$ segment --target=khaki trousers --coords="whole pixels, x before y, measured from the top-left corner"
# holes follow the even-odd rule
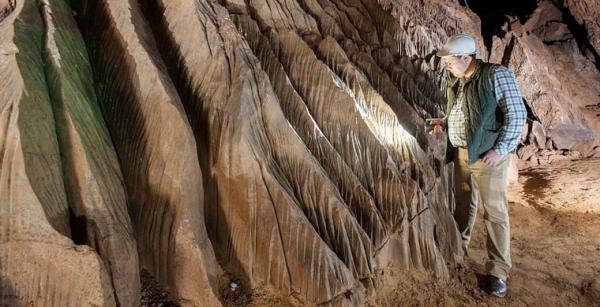
[[[508,173],[512,155],[508,154],[494,167],[490,167],[480,160],[472,165],[468,165],[468,154],[467,149],[459,148],[455,159],[455,177],[456,209],[454,214],[463,240],[463,248],[467,251],[477,213],[478,204],[483,202],[484,210],[484,222],[487,234],[487,242],[488,260],[486,264],[486,270],[488,274],[502,278],[506,280],[511,267],[510,246],[510,234],[507,195]]]

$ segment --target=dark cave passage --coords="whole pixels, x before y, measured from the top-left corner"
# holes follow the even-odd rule
[[[518,0],[496,1],[474,0],[461,0],[460,3],[475,12],[481,18],[481,30],[485,45],[488,50],[491,48],[493,36],[504,37],[505,32],[502,28],[509,20],[509,16],[514,16],[518,18],[521,23],[524,23],[538,6],[537,0]]]

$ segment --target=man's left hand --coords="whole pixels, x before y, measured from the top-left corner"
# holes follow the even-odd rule
[[[492,167],[496,166],[503,156],[499,155],[494,149],[490,149],[492,150],[487,151],[483,157],[482,156],[482,161],[487,165],[491,167]]]

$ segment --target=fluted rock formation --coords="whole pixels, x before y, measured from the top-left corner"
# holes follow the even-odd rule
[[[78,17],[85,36],[93,63],[99,103],[108,124],[121,164],[127,189],[129,210],[136,232],[141,266],[147,269],[183,303],[194,304],[201,302],[217,304],[216,281],[221,271],[215,261],[211,245],[206,235],[203,216],[203,188],[195,141],[179,97],[166,71],[166,67],[159,55],[150,27],[142,15],[139,5],[136,1],[90,1],[77,2]]]
[[[351,0],[9,0],[0,2],[0,164],[0,304],[137,306],[139,302],[139,269],[145,269],[184,306],[218,306],[226,296],[230,279],[246,293],[265,290],[284,303],[300,305],[359,305],[375,294],[392,270],[430,270],[442,278],[463,254],[453,217],[452,166],[444,164],[445,137],[424,134],[424,118],[443,116],[445,77],[434,52],[450,35],[464,31],[477,37],[483,58],[487,56],[476,15],[455,1]],[[503,39],[497,39],[491,54],[517,71],[523,83],[535,84],[525,93],[535,115],[547,119],[541,126],[559,147],[566,134],[558,128],[581,128],[583,137],[565,147],[587,142],[590,129],[575,106],[556,106],[561,98],[547,99],[538,94],[559,84],[538,65],[543,60],[569,61],[559,49],[543,46],[545,41],[562,39],[561,26],[539,26],[541,17],[524,26],[536,33],[514,29]],[[539,143],[546,142],[545,133],[538,133]],[[580,55],[584,67],[591,65]]]
[[[96,99],[91,68],[89,64],[82,37],[78,32],[69,30],[77,27],[74,19],[70,16],[71,8],[61,0],[49,0],[40,3],[40,10],[46,29],[43,54],[45,60],[46,80],[55,118],[61,154],[67,200],[72,212],[72,230],[74,241],[84,242],[96,250],[102,258],[112,278],[117,300],[122,305],[135,305],[139,303],[139,276],[137,251],[130,220],[126,205],[122,176],[116,154]]]
[[[120,185],[120,172],[102,120],[94,110],[89,95],[89,76],[69,73],[79,58],[68,50],[70,44],[64,44],[64,40],[74,39],[77,46],[77,37],[70,37],[61,26],[69,23],[53,15],[61,10],[60,4],[54,12],[45,4],[19,1],[0,23],[0,65],[2,90],[0,94],[0,154],[2,165],[0,176],[0,304],[10,306],[26,305],[39,306],[73,306],[82,305],[110,306],[115,304],[114,288],[118,290],[117,297],[125,303],[138,302],[137,253],[133,241],[128,215],[124,208],[123,191]],[[103,257],[104,263],[91,248],[74,244],[70,237],[76,230],[84,233],[82,240],[90,243]],[[70,229],[69,216],[85,220],[86,225],[79,229]],[[69,155],[61,162],[61,153]],[[74,100],[63,100],[67,94]],[[123,282],[130,283],[124,288]]]

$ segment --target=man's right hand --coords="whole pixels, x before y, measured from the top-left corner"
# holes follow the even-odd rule
[[[426,122],[431,125],[434,127],[430,133],[431,134],[438,134],[443,132],[445,123],[444,119],[440,118],[429,118],[431,119],[426,119]]]

